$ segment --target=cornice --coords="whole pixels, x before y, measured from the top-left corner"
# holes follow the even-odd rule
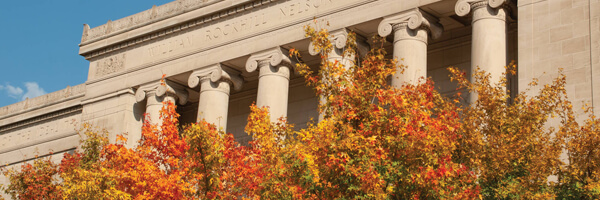
[[[228,45],[251,38],[280,29],[282,26],[278,26],[274,27],[268,28],[259,32],[245,35],[242,37],[224,41],[213,45],[204,46],[189,52],[185,52],[177,54],[168,58],[161,59],[156,61],[146,63],[135,66],[131,68],[127,68],[121,71],[113,73],[97,78],[92,79],[85,82],[86,85],[90,85],[95,84],[99,82],[106,81],[113,78],[144,69],[176,60],[193,55],[213,49],[217,47]],[[378,1],[379,0],[365,0],[352,4],[330,10],[325,12],[319,13],[314,16],[300,18],[286,24],[286,26],[291,26],[301,24],[307,21],[316,18],[320,18],[326,16],[358,6]],[[139,42],[132,45],[136,45],[142,42]]]
[[[126,38],[103,47],[87,51],[81,50],[85,46],[118,35],[127,33],[136,29],[170,18],[187,13],[196,12],[191,10],[155,20],[151,20],[144,24],[125,29],[118,31],[113,31],[108,34],[103,35],[92,40],[90,39],[80,44],[80,54],[89,60],[112,52],[146,42],[184,31],[197,26],[220,19],[232,16],[261,7],[272,2],[279,1],[277,0],[253,0],[255,1],[245,0],[238,1],[232,0],[213,0],[211,5],[216,5],[221,3],[230,5],[223,8],[212,11],[202,9],[209,9],[209,5],[202,6],[195,9],[198,11],[203,11],[201,15],[197,16],[187,16],[187,19],[179,20],[180,22],[175,25],[164,25],[164,27],[156,28],[150,31],[128,38]],[[84,36],[86,32],[86,28],[84,28]]]
[[[65,89],[57,91],[36,97],[3,107],[0,107],[0,120],[1,120],[24,113],[48,107],[82,97],[85,95],[86,87],[84,84],[74,86],[65,88]]]
[[[92,28],[85,24],[84,27],[80,46],[95,42],[103,39],[112,36],[156,22],[204,7],[223,1],[224,0],[206,0],[202,1],[194,0],[175,0],[175,1],[159,6],[154,5],[151,9],[140,12],[114,21],[110,20],[105,24]]]

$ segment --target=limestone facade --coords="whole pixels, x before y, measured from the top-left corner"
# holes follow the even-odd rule
[[[500,78],[506,64],[515,59],[518,65],[518,75],[509,77],[510,83],[507,89],[513,93],[524,90],[531,78],[539,78],[542,85],[556,76],[558,68],[563,68],[568,78],[568,90],[571,100],[578,105],[587,102],[600,108],[600,58],[600,0],[305,0],[176,0],[167,4],[153,7],[146,11],[93,28],[84,25],[79,54],[90,62],[87,82],[83,84],[0,108],[0,164],[14,167],[31,160],[36,155],[46,156],[50,152],[59,153],[72,151],[77,148],[79,138],[75,131],[75,126],[85,121],[108,130],[113,142],[117,133],[128,133],[130,146],[140,137],[140,129],[145,112],[154,121],[158,121],[158,111],[163,101],[177,102],[182,123],[191,123],[203,118],[234,134],[239,142],[249,141],[249,136],[243,132],[250,105],[255,101],[258,106],[270,106],[273,119],[285,117],[298,128],[305,127],[308,122],[319,120],[317,108],[319,99],[296,73],[287,52],[292,47],[300,50],[304,62],[316,66],[319,58],[311,49],[302,27],[308,25],[333,30],[336,49],[343,49],[344,33],[352,31],[358,34],[362,48],[368,47],[368,38],[377,35],[387,37],[388,43],[384,46],[393,58],[403,59],[402,63],[408,66],[406,73],[392,77],[392,85],[418,82],[421,76],[431,77],[443,94],[450,95],[456,92],[456,84],[449,81],[447,67],[456,66],[469,73],[477,66],[491,73],[496,80]],[[477,95],[463,93],[466,99],[474,99]],[[167,76],[165,84],[159,83],[163,74]],[[0,185],[7,180],[0,178]]]

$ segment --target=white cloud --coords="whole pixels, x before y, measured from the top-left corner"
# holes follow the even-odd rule
[[[21,100],[24,100],[28,98],[31,98],[39,96],[46,94],[46,93],[43,88],[40,88],[38,84],[35,82],[26,82],[24,83],[27,90],[27,91],[21,98]]]
[[[23,91],[20,87],[9,85],[11,84],[6,83],[4,86],[0,85],[0,90],[5,90],[8,96],[15,99],[20,99],[23,93]]]
[[[39,86],[36,82],[26,82],[24,83],[26,91],[25,93],[21,87],[10,85],[9,83],[5,83],[5,85],[0,85],[0,91],[4,90],[6,93],[6,95],[12,98],[20,100],[24,100],[28,98],[31,98],[46,94],[47,93],[41,88]]]

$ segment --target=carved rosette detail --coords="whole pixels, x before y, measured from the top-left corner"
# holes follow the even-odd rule
[[[465,16],[471,13],[472,9],[474,9],[478,7],[487,5],[491,7],[492,8],[499,8],[507,4],[507,0],[460,0],[456,3],[455,7],[455,11],[458,16]]]
[[[391,16],[385,17],[380,23],[378,27],[378,34],[382,37],[386,37],[391,34],[395,31],[400,28],[406,27],[412,30],[424,29],[430,34],[433,39],[436,39],[440,37],[443,31],[442,25],[438,23],[438,19],[433,16],[429,14],[424,12],[417,8],[409,10]]]
[[[124,70],[125,54],[118,54],[120,55],[116,55],[108,57],[98,61],[97,64],[95,77],[100,77],[120,71]]]
[[[276,47],[271,49],[270,49],[251,55],[248,59],[246,63],[246,70],[249,72],[254,72],[260,67],[269,65],[273,67],[278,67],[281,65],[291,67],[292,65],[291,59],[287,56],[287,50],[280,47]]]
[[[192,73],[188,79],[188,87],[194,88],[198,86],[201,82],[206,81],[210,81],[216,83],[219,81],[225,81],[234,87],[234,90],[238,91],[242,89],[243,79],[239,72],[224,66],[220,64],[214,64],[192,72]]]
[[[158,82],[148,84],[144,85],[137,89],[135,94],[136,102],[141,102],[145,100],[149,97],[153,95],[159,96],[171,96],[175,97],[180,105],[186,104],[188,99],[189,95],[187,91],[184,86],[168,80],[165,80],[164,83]]]

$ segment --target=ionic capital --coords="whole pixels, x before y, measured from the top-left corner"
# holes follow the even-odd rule
[[[260,67],[266,66],[277,67],[281,65],[290,67],[291,69],[292,64],[291,60],[288,55],[287,50],[280,47],[277,47],[269,49],[251,55],[248,59],[246,63],[246,70],[249,72],[254,72]]]
[[[346,47],[348,40],[348,36],[349,32],[348,30],[344,28],[344,29],[335,30],[330,32],[330,40],[333,45],[334,48],[340,50],[344,50],[342,49]],[[366,55],[367,51],[368,53],[369,47],[367,43],[366,44],[366,39],[358,35],[356,35],[356,39],[355,41],[358,49],[358,53],[362,56]],[[316,49],[312,41],[309,44],[308,50],[310,55],[315,56],[321,53],[322,49]]]
[[[348,38],[348,31],[345,29],[341,29],[334,31],[330,32],[330,40],[333,45],[333,47],[338,49],[342,49],[347,46],[346,45]],[[314,56],[320,54],[322,49],[316,49],[312,41],[309,44],[309,53]]]
[[[396,30],[400,28],[408,28],[412,30],[424,29],[431,35],[432,39],[437,39],[442,33],[443,29],[442,25],[438,23],[438,19],[431,15],[417,8],[409,10],[397,14],[385,17],[380,23],[378,27],[378,34],[382,37],[386,37]]]
[[[239,91],[242,87],[243,79],[240,75],[240,73],[226,66],[219,64],[215,64],[193,71],[188,80],[188,85],[190,88],[194,88],[198,86],[201,82],[206,81],[210,81],[216,83],[219,81],[224,81],[228,83],[234,87],[234,90]]]
[[[182,105],[186,104],[188,99],[188,93],[184,86],[168,80],[163,81],[150,83],[139,87],[135,93],[135,97],[137,102],[141,102],[154,95],[158,97],[165,96],[171,96],[175,98],[181,106]]]
[[[469,14],[472,10],[485,7],[488,6],[495,9],[506,5],[509,3],[508,0],[458,0],[458,1],[455,6],[455,11],[458,16],[465,16]]]

